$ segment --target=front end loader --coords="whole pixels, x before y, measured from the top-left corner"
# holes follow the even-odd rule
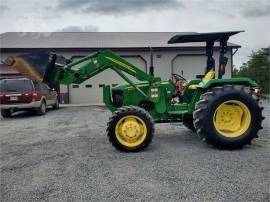
[[[198,75],[196,79],[188,81],[178,75],[174,75],[174,80],[163,80],[145,72],[108,50],[92,53],[76,61],[72,61],[53,53],[36,52],[15,57],[7,57],[5,63],[14,67],[31,79],[40,82],[68,84],[72,83],[79,84],[109,68],[113,70],[127,82],[114,87],[106,84],[103,88],[103,100],[108,109],[113,112],[108,123],[107,134],[112,145],[121,151],[132,152],[144,150],[151,142],[154,132],[154,123],[182,122],[186,126],[197,133],[204,141],[220,149],[238,149],[251,142],[254,138],[258,137],[258,132],[261,128],[263,107],[259,106],[258,99],[252,95],[252,89],[258,85],[249,78],[222,78],[228,60],[225,56],[227,49],[227,42],[230,36],[239,33],[239,31],[233,32],[199,33],[177,35],[170,39],[167,43],[205,42],[207,60],[205,75]],[[218,72],[215,68],[215,61],[213,57],[213,48],[215,43],[219,43],[220,52]],[[176,83],[181,80],[184,84],[180,92]],[[140,82],[135,82],[126,75],[134,76]],[[179,101],[173,101],[176,96]]]

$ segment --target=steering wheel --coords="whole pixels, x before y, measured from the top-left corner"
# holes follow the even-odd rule
[[[178,74],[172,73],[172,77],[174,77],[177,81],[182,80],[187,81],[187,79],[182,76],[181,76]]]

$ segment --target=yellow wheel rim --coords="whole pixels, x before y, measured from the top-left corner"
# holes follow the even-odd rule
[[[251,121],[251,114],[248,108],[243,102],[236,100],[230,100],[225,102],[218,106],[219,107],[215,110],[214,119],[214,125],[220,134],[226,137],[233,138],[240,137],[249,128]]]
[[[127,147],[135,147],[140,145],[141,144],[142,144],[146,137],[147,133],[147,128],[145,122],[140,118],[136,116],[132,115],[128,115],[120,119],[117,123],[115,128],[115,132],[117,140],[123,145]]]

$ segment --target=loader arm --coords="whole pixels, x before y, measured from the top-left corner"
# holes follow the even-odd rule
[[[93,53],[82,58],[77,61],[72,62],[67,64],[65,68],[59,71],[56,64],[53,73],[51,82],[58,82],[64,84],[76,83],[79,84],[92,77],[104,71],[109,68],[113,70],[126,81],[129,83],[133,82],[127,78],[123,72],[127,74],[131,75],[141,81],[147,81],[150,83],[160,79],[152,76],[143,71],[137,67],[131,64],[122,58],[113,53],[112,51],[106,50],[107,51],[97,52]]]
[[[135,84],[125,75],[127,74],[131,75],[141,81],[147,81],[151,83],[162,80],[161,79],[148,74],[137,67],[131,64],[116,54],[109,50],[104,51],[92,53],[76,61],[70,61],[66,59],[61,56],[54,54],[48,54],[43,52],[39,52],[27,54],[15,57],[8,57],[5,61],[6,64],[13,66],[20,72],[31,79],[40,82],[53,83],[70,84],[72,83],[79,84],[92,77],[110,68],[114,71],[126,81],[135,87]]]

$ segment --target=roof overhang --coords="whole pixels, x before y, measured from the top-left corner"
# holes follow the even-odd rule
[[[42,33],[36,37],[36,33],[28,33],[22,34],[14,32],[9,32],[7,33],[0,34],[0,38],[1,44],[0,48],[2,51],[13,50],[28,50],[32,49],[63,50],[70,49],[74,50],[97,49],[130,50],[149,50],[149,46],[156,50],[174,50],[193,49],[204,48],[207,44],[203,42],[199,43],[192,43],[168,44],[167,41],[171,38],[176,35],[186,35],[197,34],[193,32],[131,32],[91,32],[87,33],[83,32],[73,33],[62,32]],[[239,45],[231,43],[227,43],[229,47],[239,47]],[[215,46],[219,47],[219,43],[215,43],[214,47]]]

